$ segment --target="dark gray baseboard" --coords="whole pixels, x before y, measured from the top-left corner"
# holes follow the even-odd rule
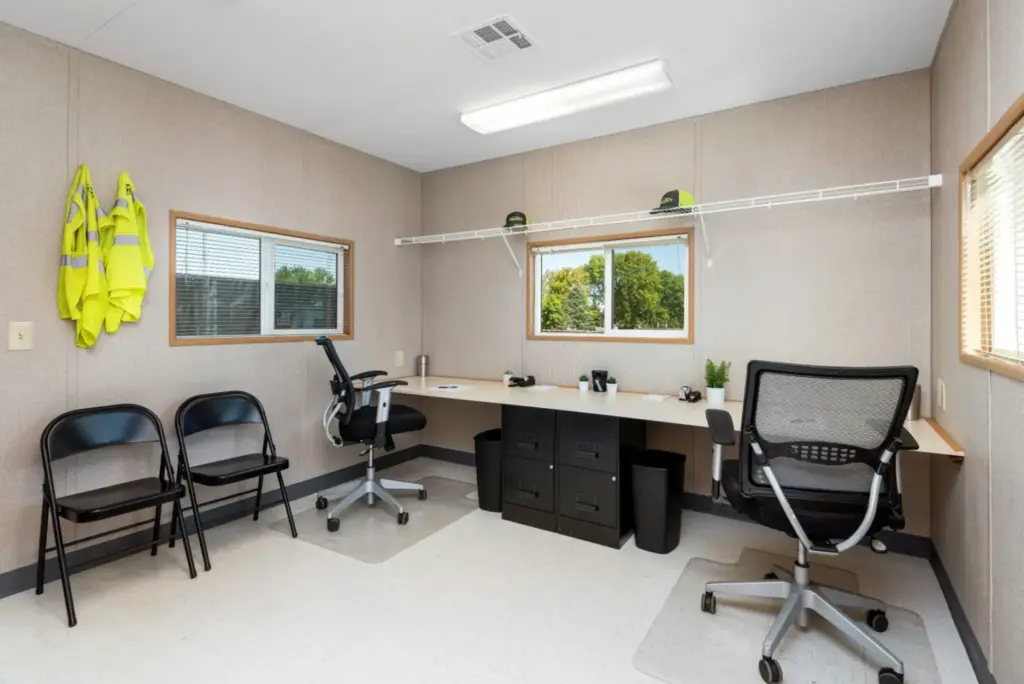
[[[951,614],[953,620],[966,651],[979,684],[996,684],[996,680],[990,671],[987,659],[974,631],[970,624],[946,570],[937,551],[933,546],[929,559]]]
[[[97,563],[102,557],[119,553],[151,540],[152,530],[145,530],[125,535],[69,552],[67,558],[73,575],[77,566],[87,567]],[[341,469],[287,486],[289,499],[294,500],[322,491],[365,475],[366,469],[365,463],[360,462]],[[203,527],[207,530],[232,521],[252,515],[256,497],[250,496],[214,508],[204,509],[202,513]],[[35,563],[0,573],[0,598],[34,588],[36,568]],[[375,458],[378,469],[388,468],[421,456],[421,446],[415,446]],[[268,483],[263,494],[261,510],[281,504],[280,490]],[[56,558],[51,556],[46,563],[46,578],[50,582],[60,577]],[[193,514],[185,516],[185,524],[190,534],[195,532]],[[197,566],[201,569],[198,545],[194,545]],[[166,537],[169,533],[169,522],[162,526],[161,534]],[[180,553],[180,547],[163,552]],[[211,557],[215,560],[216,549],[211,549]],[[33,529],[30,534],[36,535],[39,530]],[[52,529],[48,535],[52,543]]]
[[[421,455],[427,457],[437,460],[468,466],[475,466],[475,454],[471,452],[467,452],[430,445],[421,445]]]

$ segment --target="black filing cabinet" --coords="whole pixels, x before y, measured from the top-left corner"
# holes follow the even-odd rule
[[[632,510],[630,474],[630,457],[645,448],[645,424],[641,421],[604,416],[510,406],[504,406],[502,411],[503,457],[503,518],[597,543],[618,548],[627,540],[632,531]]]
[[[556,416],[555,411],[512,406],[502,406],[502,518],[552,531],[556,530],[555,519],[555,467],[554,463]]]

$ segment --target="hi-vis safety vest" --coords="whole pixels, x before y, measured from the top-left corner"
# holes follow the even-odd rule
[[[67,199],[58,284],[58,307],[62,318],[76,320],[76,345],[85,349],[94,346],[102,328],[107,309],[107,287],[99,237],[110,228],[110,220],[100,206],[92,186],[88,168],[83,165],[78,169]]]
[[[105,317],[105,328],[109,334],[118,330],[122,321],[133,322],[139,320],[148,280],[154,266],[154,256],[149,245],[145,207],[135,194],[133,183],[126,172],[119,175],[117,200],[110,214],[112,223],[109,232],[103,235],[102,251],[105,262],[109,304]]]

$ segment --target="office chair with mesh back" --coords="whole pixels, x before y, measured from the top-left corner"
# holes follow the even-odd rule
[[[323,428],[332,446],[341,447],[357,444],[367,446],[361,455],[368,455],[367,474],[355,482],[346,483],[335,490],[342,499],[328,514],[327,529],[332,532],[340,530],[339,514],[365,496],[371,506],[378,498],[396,513],[398,524],[403,525],[408,522],[408,514],[390,492],[417,492],[420,500],[428,498],[424,485],[377,478],[374,463],[374,448],[380,448],[390,452],[395,447],[392,435],[424,429],[427,418],[418,410],[390,402],[393,388],[409,384],[400,380],[373,382],[374,377],[386,375],[384,371],[369,371],[349,376],[341,361],[331,340],[322,336],[316,339],[316,344],[323,348],[335,372],[331,385],[333,396],[323,416]],[[316,509],[325,510],[329,504],[328,496],[331,492],[317,494]],[[337,436],[332,432],[331,425],[337,420]],[[375,406],[372,401],[374,393],[378,399]],[[359,406],[355,406],[359,394]],[[361,383],[357,389],[355,382]]]
[[[879,633],[889,628],[882,601],[809,581],[808,555],[837,556],[884,528],[903,529],[897,452],[918,447],[903,427],[918,377],[917,368],[832,368],[752,361],[748,367],[738,460],[722,462],[722,446],[735,443],[732,417],[723,409],[707,409],[706,415],[714,444],[713,495],[717,499],[721,487],[736,510],[761,525],[786,532],[798,539],[797,558],[792,574],[779,568],[758,582],[708,582],[702,600],[702,611],[715,614],[718,594],[778,599],[785,601],[764,642],[759,670],[764,683],[782,682],[782,670],[773,656],[787,630],[795,623],[806,628],[809,609],[819,614],[868,654],[885,665],[879,672],[879,684],[903,683],[903,662],[869,632],[840,609],[866,611],[867,626]]]

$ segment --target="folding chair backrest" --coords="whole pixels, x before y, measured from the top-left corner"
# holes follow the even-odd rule
[[[267,429],[265,413],[261,404],[253,395],[240,391],[228,391],[195,396],[185,401],[178,409],[175,421],[179,436],[184,437],[214,428],[246,424],[261,424]]]
[[[166,443],[160,422],[156,415],[144,407],[130,404],[122,404],[69,411],[57,417],[44,429],[41,439],[42,455],[50,461],[55,461],[77,454],[105,447],[125,444],[158,442],[166,452]]]

